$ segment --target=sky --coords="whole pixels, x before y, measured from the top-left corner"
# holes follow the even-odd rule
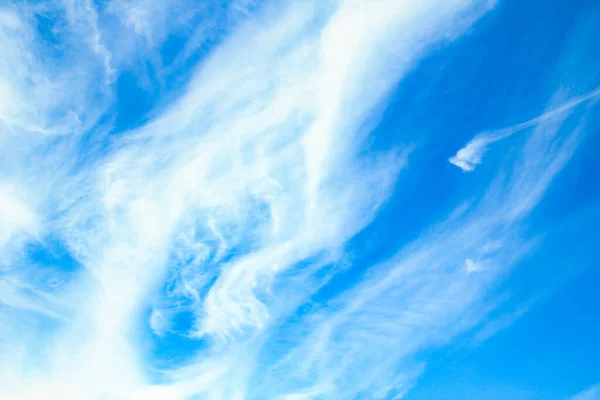
[[[600,158],[600,3],[593,0],[125,0],[0,0],[0,399],[323,400],[335,399],[480,400],[600,400],[600,234]]]

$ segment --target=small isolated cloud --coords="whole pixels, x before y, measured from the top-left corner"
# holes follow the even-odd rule
[[[496,137],[488,135],[481,135],[478,136],[457,152],[455,156],[451,157],[448,161],[465,171],[473,171],[477,165],[481,163],[483,156],[487,150],[488,145],[500,139]]]
[[[473,171],[482,161],[483,157],[491,144],[509,137],[521,131],[535,126],[543,122],[563,117],[574,108],[586,102],[594,101],[600,97],[600,88],[593,91],[582,96],[576,97],[562,105],[552,109],[537,117],[522,123],[506,128],[490,132],[482,133],[473,138],[467,145],[458,151],[454,156],[449,159],[449,162],[466,172]]]
[[[480,271],[482,270],[482,266],[478,263],[469,258],[465,259],[465,268],[467,273],[471,273]]]

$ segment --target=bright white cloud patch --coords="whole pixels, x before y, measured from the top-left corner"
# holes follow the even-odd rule
[[[360,268],[367,273],[323,301],[316,298],[332,277],[352,263],[348,242],[371,224],[389,199],[414,147],[397,142],[385,151],[368,151],[372,126],[396,86],[432,48],[460,36],[495,4],[477,0],[402,1],[388,0],[303,1],[257,7],[242,1],[221,2],[214,16],[194,2],[116,1],[73,1],[18,4],[0,9],[0,144],[0,327],[0,395],[12,399],[65,398],[92,399],[320,399],[400,397],[411,388],[424,366],[413,357],[418,350],[444,343],[481,319],[485,290],[525,252],[528,244],[518,238],[519,226],[575,149],[580,129],[561,128],[574,106],[597,97],[598,90],[518,126],[476,137],[450,161],[467,171],[479,164],[487,145],[528,127],[534,131],[515,163],[525,167],[522,174],[508,177],[502,190],[492,183],[485,196],[466,210],[460,210],[384,262]],[[165,103],[160,96],[148,121],[125,133],[111,128],[113,108],[120,104],[116,83],[120,74],[158,63],[168,34],[191,24],[197,14],[206,22],[228,20],[227,33],[213,44],[193,70],[183,89]],[[198,29],[181,53],[197,51],[205,31]],[[43,257],[63,260],[36,259],[33,251],[53,253],[58,248],[65,252]],[[191,55],[187,53],[173,63],[182,66]],[[554,143],[561,131],[565,141]]]
[[[27,232],[31,234],[35,232],[37,223],[36,220],[35,212],[29,209],[27,205],[20,201],[9,193],[14,191],[9,187],[0,188],[0,221],[2,221],[2,228],[0,236],[0,244],[5,245],[12,235],[21,231]]]

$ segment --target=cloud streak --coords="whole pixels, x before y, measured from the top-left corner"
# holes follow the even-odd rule
[[[570,400],[596,400],[600,398],[600,385],[593,385],[595,386],[590,387],[578,394],[572,397],[570,397]]]
[[[478,164],[482,163],[482,159],[488,149],[488,146],[498,141],[502,140],[526,129],[534,127],[543,122],[563,117],[574,108],[588,102],[597,100],[600,96],[600,88],[584,95],[572,98],[571,100],[532,119],[510,127],[489,132],[481,133],[474,138],[464,147],[457,152],[455,156],[451,157],[449,161],[464,171],[469,172],[474,170]]]

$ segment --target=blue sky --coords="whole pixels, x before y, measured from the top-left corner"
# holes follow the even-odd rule
[[[0,3],[0,395],[1,399],[163,399],[184,400],[301,399],[539,399],[600,400],[600,292],[600,236],[596,232],[600,222],[600,134],[600,5],[595,1],[432,0],[416,2],[394,0],[210,1],[176,0],[56,0]]]

